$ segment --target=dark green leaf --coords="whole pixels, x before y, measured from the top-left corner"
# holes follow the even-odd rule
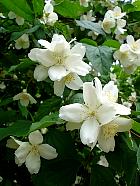
[[[104,75],[106,75],[110,72],[110,68],[112,64],[113,60],[113,53],[112,49],[106,46],[102,46],[96,47],[88,45],[85,45],[87,50],[86,51],[86,55],[88,59],[92,64],[94,69],[98,72],[99,72]]]
[[[17,121],[10,126],[6,128],[0,128],[0,140],[1,140],[6,137],[11,135],[14,136],[18,137],[22,136],[26,136],[29,132],[30,127],[31,123],[30,121],[24,120],[21,120]]]
[[[0,0],[0,4],[1,3],[10,11],[12,11],[19,16],[20,16],[30,21],[31,20],[33,19],[33,13],[30,7],[26,1],[27,0],[19,0],[21,1],[14,0],[10,1],[12,0]]]
[[[140,170],[140,144],[137,152],[137,162],[139,170]]]
[[[46,128],[55,124],[60,124],[65,122],[59,118],[59,114],[57,113],[53,113],[44,117],[39,121],[34,123],[33,122],[30,129],[30,133],[31,132],[38,129],[45,128]]]
[[[33,8],[36,16],[41,16],[43,13],[44,4],[44,0],[34,0],[32,1],[33,5]]]
[[[119,49],[120,47],[120,43],[118,41],[110,39],[110,40],[105,41],[103,44],[105,46],[106,46]]]
[[[96,41],[90,40],[92,39],[85,38],[83,39],[81,39],[80,42],[83,43],[94,46],[98,46],[97,45]]]
[[[82,14],[87,11],[87,8],[86,8],[82,6],[80,6],[79,2],[67,0],[65,0],[55,5],[57,6],[53,7],[55,8],[55,12],[56,12],[61,15],[67,18],[74,18],[74,19],[78,17]]]
[[[133,120],[132,127],[132,129],[138,133],[140,133],[140,123],[137,122]]]

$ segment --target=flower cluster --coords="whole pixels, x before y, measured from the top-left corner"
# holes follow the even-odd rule
[[[41,81],[45,80],[48,76],[53,82],[54,80],[54,92],[57,96],[61,96],[63,93],[65,85],[69,88],[75,90],[77,90],[81,88],[83,83],[79,76],[79,75],[84,76],[88,74],[91,69],[89,65],[82,61],[83,56],[84,58],[85,52],[85,48],[82,44],[78,43],[73,47],[71,48],[70,44],[73,40],[71,42],[67,42],[64,37],[64,36],[56,34],[55,33],[50,44],[47,40],[41,40],[37,41],[46,49],[42,49],[36,48],[32,49],[28,55],[30,59],[39,63],[40,64],[36,66],[34,73],[34,77],[37,81]]]
[[[14,12],[10,11],[8,14],[9,19],[16,19],[16,23],[19,25],[23,25],[24,23],[24,18],[21,17],[15,14]]]
[[[45,4],[43,12],[43,16],[40,20],[40,22],[44,24],[51,25],[52,26],[58,19],[58,17],[56,13],[52,11],[54,11],[54,10],[53,6],[50,1],[45,1]]]
[[[127,43],[121,45],[119,50],[118,50],[114,53],[114,57],[115,59],[120,61],[120,62],[123,66],[126,72],[129,73],[133,73],[136,69],[139,65],[140,67],[140,40],[139,38],[136,42],[134,39],[132,35],[128,35],[126,39]]]
[[[121,115],[128,115],[132,112],[131,111],[130,109],[120,104],[116,103],[116,102],[118,98],[118,91],[117,86],[113,84],[115,82],[111,81],[102,88],[101,81],[97,78],[95,78],[95,85],[94,87],[92,82],[85,82],[83,85],[83,93],[84,103],[82,104],[76,103],[64,106],[61,107],[59,116],[66,121],[68,121],[67,128],[68,130],[72,130],[80,128],[80,136],[82,143],[87,145],[93,149],[97,142],[98,140],[98,143],[101,149],[105,152],[114,151],[115,143],[114,137],[117,132],[121,132],[130,130],[131,126],[131,120],[120,116]]]
[[[123,28],[126,26],[126,20],[122,19],[126,14],[127,13],[122,13],[121,10],[121,8],[117,6],[112,10],[108,10],[105,15],[104,19],[102,23],[102,27],[105,32],[109,34],[111,33],[112,29],[115,29],[114,32],[117,36],[118,35],[125,34],[123,33],[127,30]]]

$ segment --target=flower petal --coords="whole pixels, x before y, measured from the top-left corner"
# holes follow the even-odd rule
[[[94,87],[92,82],[85,82],[83,85],[83,96],[85,104],[93,110],[97,110],[96,109],[100,104],[99,100],[98,100],[95,87]]]
[[[114,119],[115,119],[116,115],[116,110],[112,104],[111,105],[108,101],[108,103],[106,103],[99,107],[99,108],[96,113],[96,117],[100,124],[104,124],[108,123]]]
[[[102,134],[101,132],[99,135],[98,142],[99,146],[104,152],[108,153],[110,151],[114,151],[115,146],[115,142],[114,137],[109,137],[111,138],[105,139]]]
[[[31,151],[28,156],[27,155],[26,162],[25,162],[27,169],[28,167],[28,171],[32,174],[37,174],[39,171],[41,163],[40,160],[40,155],[37,153],[35,153]]]
[[[133,36],[132,35],[128,35],[126,38],[128,44],[131,48],[131,44],[132,46],[135,41]]]
[[[86,109],[86,107],[81,104],[77,103],[73,103],[75,104],[71,104],[69,105],[63,106],[60,108],[59,117],[67,121],[74,122],[78,122],[78,123],[83,121],[87,116]]]
[[[83,83],[83,82],[79,76],[75,73],[70,73],[67,77],[66,75],[66,80],[65,83],[67,87],[73,90],[78,90],[82,87]],[[68,79],[67,78],[69,75],[71,77],[70,80]]]
[[[39,130],[37,130],[35,131],[30,133],[28,137],[29,138],[29,142],[33,145],[41,144],[43,141],[43,137]]]
[[[62,96],[64,91],[65,85],[65,83],[63,79],[59,81],[54,81],[54,94],[58,96]]]
[[[38,81],[44,81],[48,76],[48,68],[44,67],[46,66],[41,65],[37,65],[34,71],[34,78]]]
[[[116,110],[116,114],[125,115],[130,115],[131,113],[131,109],[123,105],[117,103],[113,103],[114,106]]]
[[[113,122],[113,123],[118,125],[118,129],[117,132],[122,132],[129,131],[131,129],[132,125],[132,120],[130,119],[125,118],[121,117],[116,118]]]
[[[20,104],[25,107],[27,107],[29,104],[29,99],[22,99],[21,97],[20,102]]]
[[[29,99],[31,104],[36,104],[37,102],[29,93]]]
[[[42,144],[40,145],[39,145],[38,149],[41,157],[45,158],[45,159],[49,160],[53,159],[57,157],[58,153],[57,153],[55,148],[47,144]]]
[[[15,155],[18,161],[16,162],[20,165],[21,165],[25,162],[26,158],[29,153],[31,149],[31,145],[27,142],[22,142],[22,143],[19,147],[15,152]]]
[[[81,127],[80,132],[80,136],[82,143],[91,147],[91,148],[95,148],[94,147],[96,144],[99,132],[100,127],[99,124],[95,118],[90,118],[86,120],[85,120],[82,126]]]
[[[39,62],[41,64],[47,67],[54,65],[56,61],[54,59],[51,52],[49,50],[45,49],[33,48],[35,49],[32,49],[28,55],[29,58],[33,61]]]
[[[82,59],[84,57],[86,50],[85,45],[84,47],[81,43],[77,43],[71,50],[72,53],[80,55]]]
[[[56,65],[51,67],[50,67],[48,71],[48,74],[51,80],[53,81],[60,80],[67,75],[67,73],[65,67],[60,65]]]

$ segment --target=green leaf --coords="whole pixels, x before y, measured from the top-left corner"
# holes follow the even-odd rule
[[[80,42],[83,43],[94,46],[98,46],[97,45],[96,41],[90,40],[92,39],[85,38],[83,39],[81,39]]]
[[[110,40],[105,41],[102,45],[110,47],[119,49],[121,44],[117,41],[115,40],[110,39]]]
[[[95,23],[90,21],[82,20],[83,21],[76,20],[76,22],[78,25],[78,26],[91,30],[96,32],[102,35],[105,35],[105,33],[101,27],[99,23]]]
[[[0,4],[1,3],[10,11],[12,11],[19,16],[20,16],[30,21],[33,20],[33,13],[30,7],[26,1],[27,0],[19,0],[21,1],[14,0],[10,1],[12,0],[0,0]]]
[[[140,144],[137,152],[137,162],[139,170],[140,170]]]
[[[110,168],[108,168],[98,165],[94,165],[92,168],[91,175],[90,186],[106,186],[110,185],[113,186],[117,186],[117,185],[114,179],[114,176]]]
[[[61,124],[65,122],[59,118],[59,114],[57,113],[53,113],[51,114],[46,116],[41,119],[40,121],[33,123],[32,124],[30,128],[30,132],[43,128],[46,128],[55,124]]]
[[[110,68],[112,64],[113,60],[113,53],[112,49],[106,46],[102,46],[96,47],[88,45],[84,45],[86,46],[86,55],[88,59],[92,64],[94,69],[98,72],[99,72],[103,75],[107,75],[110,71]]]
[[[34,65],[35,65],[35,62],[34,62],[27,58],[19,60],[21,61],[18,65],[14,65],[10,67],[9,72],[16,71],[14,70],[23,71],[29,68]]]
[[[36,17],[41,16],[43,13],[44,4],[44,0],[33,0],[32,3],[33,3],[33,7]]]
[[[31,122],[26,120],[20,120],[18,121],[17,121],[10,126],[6,128],[0,128],[0,140],[1,140],[6,137],[11,135],[14,136],[18,137],[25,136],[29,133],[29,129],[30,129]]]
[[[35,117],[37,121],[38,120],[39,120],[43,117],[47,115],[51,112],[55,112],[55,111],[59,110],[62,99],[58,97],[53,97],[51,98],[46,100],[40,105]]]
[[[67,18],[74,18],[74,19],[78,18],[82,14],[88,10],[88,9],[82,6],[80,6],[79,2],[72,1],[68,0],[63,0],[65,1],[62,1],[54,6],[55,12]]]
[[[10,110],[6,111],[4,110],[0,110],[0,123],[3,123],[1,124],[8,122],[15,121],[17,117],[16,112],[15,110]]]
[[[132,129],[136,132],[140,134],[140,123],[137,122],[133,120],[132,127]]]
[[[27,107],[21,105],[19,101],[18,104],[18,105],[22,115],[24,117],[27,119],[28,113],[29,113],[27,109]]]
[[[0,100],[0,106],[3,106],[8,104],[12,102],[13,102],[13,98],[6,98],[8,99],[4,99]]]

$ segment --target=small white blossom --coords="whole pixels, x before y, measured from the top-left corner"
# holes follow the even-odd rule
[[[17,42],[15,44],[15,48],[18,49],[22,49],[23,48],[24,49],[29,48],[30,43],[29,42],[29,38],[27,34],[24,34],[14,42]]]
[[[100,156],[100,160],[96,163],[105,167],[109,167],[109,164],[106,158],[104,157],[106,156]]]
[[[45,49],[41,49],[37,48],[32,49],[28,55],[31,60],[36,61],[42,66],[36,67],[34,75],[37,80],[38,78],[38,81],[45,80],[47,76],[48,75],[52,81],[59,81],[66,76],[70,72],[75,73],[79,75],[84,76],[90,72],[91,68],[87,63],[86,63],[82,61],[83,56],[84,57],[86,48],[80,43],[78,43],[73,47],[71,48],[70,44],[72,41],[69,43],[66,41],[63,35],[54,34],[53,38],[51,43],[45,40],[39,40],[40,44],[45,47]]]
[[[52,26],[58,19],[58,17],[56,13],[52,11],[54,11],[54,10],[53,6],[50,1],[45,1],[46,4],[45,4],[43,12],[43,16],[40,20],[41,23],[51,25]]]
[[[9,19],[16,19],[16,23],[19,25],[23,25],[24,23],[24,18],[21,17],[15,14],[14,12],[10,11],[8,14]]]
[[[29,138],[29,142],[21,142],[20,146],[18,148],[15,152],[15,161],[20,167],[24,162],[28,170],[31,174],[37,174],[39,171],[41,164],[41,162],[40,157],[44,158],[48,160],[50,160],[56,158],[58,154],[57,155],[56,149],[48,144],[42,144],[43,140],[43,137],[41,133],[37,130],[38,131],[31,132],[28,137]]]
[[[13,100],[19,100],[21,105],[27,107],[29,105],[29,101],[31,104],[35,104],[38,102],[28,93],[27,92],[24,88],[23,92],[22,92],[18,94],[13,97]]]

